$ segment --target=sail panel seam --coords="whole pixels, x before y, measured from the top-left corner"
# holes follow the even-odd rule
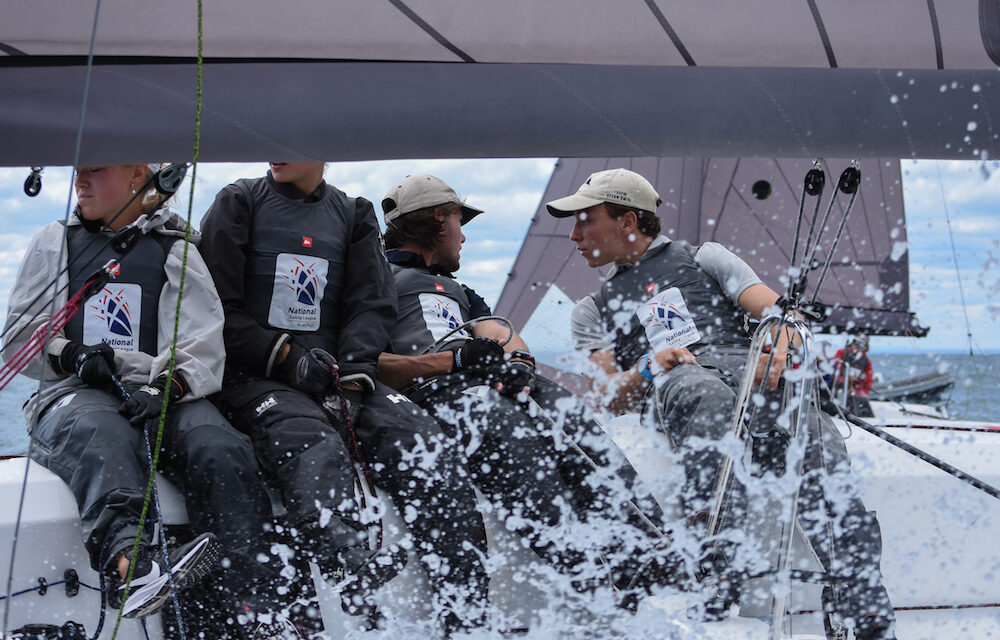
[[[645,0],[648,7],[674,45],[685,62],[689,66],[697,66],[689,52],[671,25],[657,5],[654,0]]]
[[[939,22],[934,4],[934,0],[927,0],[928,11],[931,24],[936,56],[936,64],[938,69],[943,69],[943,54]]]
[[[474,63],[477,61],[451,42],[416,13],[401,0],[389,0],[389,2],[414,23],[441,45],[459,57],[465,62]]]
[[[838,66],[827,31],[815,0],[807,0],[811,12],[815,23],[831,68],[837,68]]]

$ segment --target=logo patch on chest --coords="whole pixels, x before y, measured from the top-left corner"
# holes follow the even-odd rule
[[[671,347],[684,347],[697,342],[702,338],[679,289],[674,287],[653,296],[644,302],[635,312],[645,331],[647,339],[655,352]]]
[[[142,298],[142,287],[137,284],[110,284],[86,301],[84,310],[83,342],[88,345],[104,343],[118,350],[134,352],[139,350]]]
[[[302,246],[304,247],[311,248],[313,245],[313,241],[311,237],[307,236],[302,236]]]
[[[460,305],[454,300],[446,296],[429,293],[423,293],[419,296],[425,324],[435,340],[441,339],[449,332],[457,328],[464,322]],[[466,330],[455,332],[451,337],[457,340],[472,337]]]
[[[273,291],[268,318],[271,327],[304,331],[314,331],[320,328],[321,304],[327,284],[328,262],[324,259],[313,256],[283,253],[278,255],[276,262]]]

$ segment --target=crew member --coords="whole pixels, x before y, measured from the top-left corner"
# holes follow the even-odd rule
[[[378,483],[389,493],[416,539],[415,551],[427,570],[436,593],[436,610],[449,631],[480,625],[483,620],[488,577],[479,559],[486,549],[485,528],[476,507],[474,491],[436,422],[414,404],[379,381],[377,363],[395,320],[395,293],[371,202],[348,196],[323,180],[324,163],[272,163],[266,177],[239,181],[222,189],[202,222],[203,252],[218,287],[225,312],[228,365],[219,404],[237,427],[249,433],[266,472],[279,488],[291,522],[299,535],[298,552],[316,563],[330,582],[355,587],[344,608],[360,613],[372,608],[371,592],[398,572],[406,557],[397,546],[374,554],[367,549],[362,515],[354,496],[354,465],[347,445],[356,444]]]
[[[4,357],[8,359],[51,319],[51,296],[53,282],[69,284],[54,294],[57,309],[111,258],[118,258],[121,272],[84,303],[83,307],[29,364],[24,373],[42,380],[39,392],[26,403],[32,457],[66,481],[76,498],[91,566],[109,579],[108,596],[112,606],[120,606],[128,573],[132,569],[130,592],[122,607],[126,617],[143,617],[158,611],[169,599],[171,585],[159,544],[152,544],[154,516],[138,529],[151,464],[143,432],[155,443],[165,396],[169,406],[163,428],[158,468],[182,490],[194,539],[172,550],[168,559],[175,587],[186,588],[213,572],[213,586],[239,598],[253,590],[264,594],[276,572],[258,561],[258,542],[270,522],[270,506],[248,438],[234,429],[205,397],[220,390],[225,356],[222,344],[223,315],[211,277],[195,245],[185,246],[186,221],[165,208],[149,177],[158,165],[79,167],[74,182],[78,204],[67,224],[54,222],[38,231],[31,240],[11,294],[5,331]],[[112,234],[136,232],[135,244],[123,256],[111,247]],[[183,300],[177,320],[176,352],[172,343],[182,275]],[[198,241],[197,231],[190,231],[193,244]],[[176,363],[170,374],[172,352]]]
[[[663,201],[645,178],[622,168],[593,173],[575,194],[546,204],[550,215],[577,219],[570,236],[590,268],[612,265],[599,291],[582,299],[572,312],[574,346],[589,356],[591,384],[603,403],[618,411],[639,411],[642,423],[667,434],[680,451],[686,478],[680,501],[693,526],[703,521],[712,502],[717,476],[726,454],[735,395],[746,362],[749,339],[742,329],[745,313],[758,318],[779,299],[742,260],[715,242],[696,247],[660,234],[660,223],[654,212]],[[815,410],[809,423],[810,446],[806,454],[800,521],[833,575],[851,577],[838,584],[838,599],[858,638],[894,638],[894,617],[879,571],[881,538],[875,514],[867,511],[854,489],[844,489],[845,495],[824,495],[821,485],[849,487],[849,459],[844,445],[829,419]],[[736,558],[735,547],[710,541],[723,557],[707,556],[706,568],[714,574],[718,588],[705,610],[708,618],[727,615],[729,604],[737,601],[742,572]],[[775,335],[773,366],[765,370],[763,358],[754,376],[767,375],[766,386],[776,388],[780,381],[788,337]],[[831,514],[838,535],[835,541],[824,535]],[[768,431],[762,431],[764,448],[772,443]],[[740,511],[735,510],[733,527],[740,527]]]

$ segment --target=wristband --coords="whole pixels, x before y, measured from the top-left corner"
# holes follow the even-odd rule
[[[516,359],[525,361],[529,363],[533,366],[535,365],[535,359],[531,353],[527,351],[517,349],[519,350],[514,350],[508,353],[508,360],[512,360]]]
[[[655,376],[650,369],[650,362],[651,354],[647,353],[641,356],[637,361],[636,368],[640,376],[648,381],[653,381]]]

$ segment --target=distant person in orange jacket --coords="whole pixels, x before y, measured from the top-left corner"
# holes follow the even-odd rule
[[[867,336],[859,335],[852,339],[845,348],[839,349],[834,356],[834,371],[835,389],[843,389],[845,382],[845,371],[848,380],[847,384],[851,395],[867,398],[872,387],[873,377],[873,366],[867,355],[869,340]]]

